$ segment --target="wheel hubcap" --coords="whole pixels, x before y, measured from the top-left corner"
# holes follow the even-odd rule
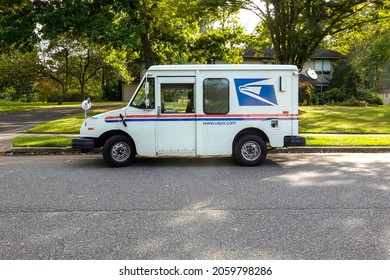
[[[130,147],[127,143],[121,142],[117,142],[112,148],[111,152],[112,158],[119,162],[121,162],[125,161],[130,157],[131,151]]]
[[[253,141],[248,141],[242,146],[241,151],[242,156],[246,159],[245,160],[251,161],[255,161],[256,160],[260,157],[261,153],[261,148],[258,143],[257,143]]]

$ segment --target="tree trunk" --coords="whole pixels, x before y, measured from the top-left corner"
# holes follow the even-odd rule
[[[63,83],[61,84],[62,88],[62,95],[58,103],[58,105],[60,105],[65,101],[68,88],[69,83],[70,85],[69,78],[69,49],[67,48],[65,48],[65,79]]]
[[[154,56],[151,45],[149,33],[145,32],[144,31],[141,35],[141,39],[142,47],[144,55],[145,68],[147,69],[154,64]]]
[[[58,105],[62,105],[63,101],[65,101],[67,91],[67,87],[66,84],[61,84],[62,92],[60,99],[57,104]]]

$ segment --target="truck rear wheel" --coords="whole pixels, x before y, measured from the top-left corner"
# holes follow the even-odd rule
[[[135,148],[133,143],[130,138],[123,135],[116,135],[111,137],[104,143],[103,150],[103,157],[108,164],[113,167],[121,167],[130,165],[134,161],[135,153]]]
[[[247,134],[238,139],[234,146],[233,154],[234,158],[238,164],[245,166],[257,166],[261,164],[265,159],[267,155],[267,148],[264,140],[260,136],[252,134]]]

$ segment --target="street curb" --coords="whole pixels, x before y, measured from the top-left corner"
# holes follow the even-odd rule
[[[34,155],[63,154],[76,154],[81,152],[70,148],[66,147],[59,148],[57,147],[41,147],[27,148],[21,147],[23,148],[12,148],[6,151],[1,152],[0,154],[3,155]]]
[[[351,147],[345,146],[336,147],[334,146],[323,146],[319,147],[307,146],[305,147],[297,147],[279,148],[271,149],[267,152],[270,154],[289,153],[390,153],[390,146]],[[23,147],[19,148],[12,148],[4,152],[0,152],[0,155],[56,155],[77,154],[81,154],[81,151],[73,149],[70,147],[28,147]],[[95,149],[89,153],[96,154],[101,153],[101,149]]]
[[[10,155],[8,156],[17,155],[58,155],[77,154],[81,154],[83,153],[79,150],[73,149],[70,147],[22,147],[18,148],[12,148],[7,151],[1,152],[0,151],[0,155]],[[95,149],[89,153],[94,154],[101,153],[101,149]]]
[[[390,146],[366,146],[368,147],[362,146],[317,146],[319,147],[311,146],[306,146],[304,147],[297,147],[279,148],[269,151],[269,153],[390,153]]]

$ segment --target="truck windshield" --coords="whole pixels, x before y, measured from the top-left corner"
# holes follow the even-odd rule
[[[130,106],[141,109],[147,109],[145,100],[146,100],[145,88],[146,84],[146,79],[144,79],[142,84],[139,88],[138,90],[135,94],[135,96],[130,105]],[[148,94],[149,104],[148,109],[154,109],[155,105],[154,96],[155,95],[154,90],[154,78],[149,78],[148,77],[147,82],[149,82],[149,96]]]

